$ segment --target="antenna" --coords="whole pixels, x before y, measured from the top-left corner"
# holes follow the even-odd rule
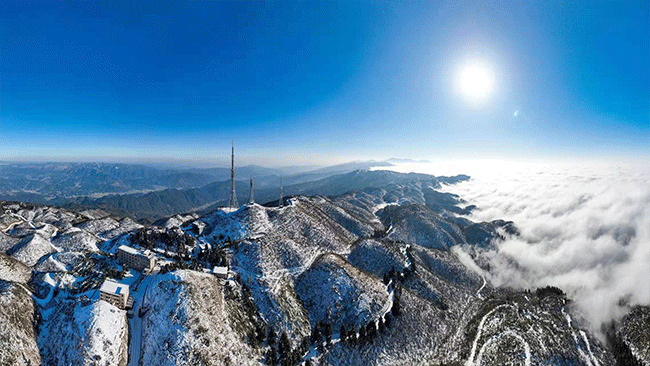
[[[279,179],[281,179],[280,184],[280,193],[279,206],[277,207],[283,207],[283,189],[282,178]]]
[[[250,194],[249,203],[252,204],[254,203],[254,185],[253,178],[250,178]]]
[[[231,169],[231,192],[229,206],[230,208],[235,209],[239,207],[239,205],[237,199],[235,188],[235,178],[234,157],[235,159],[234,150],[234,139],[232,142]]]

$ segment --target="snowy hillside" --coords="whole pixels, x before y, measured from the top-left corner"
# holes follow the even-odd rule
[[[46,314],[46,319],[39,333],[39,343],[44,364],[51,365],[110,365],[125,366],[127,361],[128,331],[125,312],[104,301],[98,301],[85,305],[72,300],[63,300],[55,302]]]
[[[7,282],[0,280],[0,324],[3,328],[0,332],[0,364],[5,365],[37,365],[41,363],[41,358],[36,341],[36,337],[34,326],[35,306],[29,293],[24,286]]]
[[[637,306],[628,314],[623,318],[621,326],[618,332],[620,337],[627,346],[635,359],[639,360],[645,365],[650,365],[650,307],[646,306]]]
[[[144,303],[147,312],[143,319],[142,340],[142,359],[146,360],[145,364],[166,365],[188,365],[201,364],[224,365],[249,365],[258,364],[261,357],[261,350],[251,347],[245,339],[252,327],[251,320],[246,318],[240,297],[234,294],[232,289],[226,289],[224,283],[211,275],[182,270],[157,276],[154,282],[150,284]]]
[[[31,277],[32,273],[31,268],[19,261],[5,254],[0,253],[0,280],[5,281],[9,281],[21,283],[27,283]]]
[[[387,292],[386,287],[379,278],[374,278],[348,263],[344,258],[333,254],[325,254],[316,259],[308,269],[296,278],[296,290],[310,315],[310,319],[314,324],[318,322],[329,322],[335,329],[343,324],[350,326],[358,327],[382,315],[391,298]]]

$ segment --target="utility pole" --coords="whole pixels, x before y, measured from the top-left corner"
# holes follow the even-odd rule
[[[232,142],[231,169],[231,192],[229,205],[231,209],[235,209],[239,207],[239,205],[237,199],[235,188],[235,177],[234,156],[235,158],[234,151],[234,139]]]

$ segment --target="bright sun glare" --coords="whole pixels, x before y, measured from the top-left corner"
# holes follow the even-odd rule
[[[493,89],[494,85],[494,77],[492,71],[487,66],[477,63],[470,63],[461,68],[458,78],[458,88],[461,94],[467,99],[472,102],[480,102],[485,100],[489,96]]]

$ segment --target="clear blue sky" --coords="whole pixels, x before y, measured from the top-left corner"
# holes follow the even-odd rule
[[[650,9],[647,1],[528,1],[490,5],[426,2],[404,5],[387,1],[279,3],[239,2],[157,2],[132,4],[125,2],[7,1],[0,3],[0,159],[91,160],[226,160],[231,138],[245,161],[283,165],[391,157],[427,158],[601,156],[648,157],[650,149]],[[496,80],[488,101],[477,107],[469,104],[454,91],[459,66],[478,59],[490,67]]]

